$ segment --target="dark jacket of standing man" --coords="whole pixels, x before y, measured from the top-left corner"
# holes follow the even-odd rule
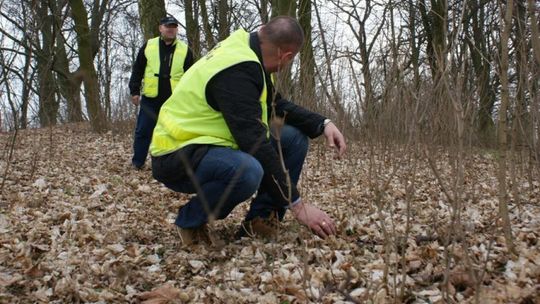
[[[174,17],[170,16],[161,19],[159,28],[160,36],[148,40],[139,50],[130,79],[129,86],[133,104],[140,107],[134,137],[132,165],[137,169],[141,169],[145,162],[154,129],[161,106],[169,97],[182,76],[193,63],[193,56],[187,45],[177,39],[178,27],[179,22]]]

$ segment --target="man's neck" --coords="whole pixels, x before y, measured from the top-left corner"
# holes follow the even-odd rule
[[[170,45],[176,40],[174,39],[168,39],[161,37],[161,38],[165,44],[166,45]]]

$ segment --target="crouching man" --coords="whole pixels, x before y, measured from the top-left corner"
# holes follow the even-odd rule
[[[182,78],[176,90],[161,109],[150,147],[154,177],[174,191],[186,193],[196,193],[179,211],[175,223],[179,228],[179,234],[184,244],[190,244],[197,240],[214,241],[207,224],[210,220],[225,218],[240,203],[257,193],[238,232],[238,236],[257,234],[267,238],[277,234],[277,227],[288,208],[298,221],[323,238],[336,233],[335,223],[327,214],[302,198],[296,187],[308,149],[308,136],[312,138],[324,134],[329,145],[336,148],[339,157],[345,152],[346,146],[343,135],[331,121],[320,115],[307,110],[284,99],[274,92],[270,74],[279,71],[291,62],[300,49],[303,42],[303,32],[297,21],[289,17],[277,17],[262,26],[258,32],[248,33],[241,29],[236,31],[191,67]],[[271,113],[285,121],[282,126],[275,128],[271,122]],[[278,137],[283,153],[285,171],[282,165],[277,147]]]

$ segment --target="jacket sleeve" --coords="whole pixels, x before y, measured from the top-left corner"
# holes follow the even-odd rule
[[[276,115],[281,117],[285,116],[285,122],[290,125],[295,127],[311,138],[315,138],[319,136],[323,133],[324,129],[323,123],[326,117],[314,112],[308,110],[287,100],[282,98],[279,92],[276,96],[276,103],[275,107]],[[267,113],[271,113],[271,107]]]
[[[146,42],[140,49],[137,56],[132,68],[132,71],[129,82],[130,95],[133,96],[140,95],[141,86],[147,61],[145,56],[144,51],[146,47]]]
[[[194,59],[193,54],[190,48],[188,48],[187,51],[186,57],[184,61],[184,67],[183,65],[184,72],[188,70],[194,63]]]
[[[211,79],[207,86],[206,94],[209,105],[216,110],[221,112],[240,150],[253,155],[260,163],[264,171],[263,179],[261,184],[268,192],[277,208],[290,204],[288,198],[284,196],[289,192],[286,173],[282,170],[278,155],[267,136],[267,128],[263,125],[261,104],[259,99],[263,86],[263,74],[259,64],[252,62],[244,62],[229,68],[219,73]],[[300,197],[295,185],[291,183],[292,203]]]

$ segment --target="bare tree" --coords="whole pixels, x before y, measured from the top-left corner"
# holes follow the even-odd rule
[[[501,24],[503,24],[501,35],[500,63],[501,93],[501,104],[498,117],[498,126],[499,158],[498,178],[499,184],[499,215],[502,220],[502,227],[505,237],[507,246],[510,252],[515,253],[515,247],[514,247],[508,208],[508,198],[506,177],[507,173],[507,152],[508,148],[507,129],[507,117],[509,105],[509,94],[508,65],[509,56],[508,45],[512,24],[512,20],[513,0],[508,0],[505,5],[499,2],[500,8]]]
[[[217,16],[218,24],[218,38],[220,41],[223,40],[229,36],[230,32],[230,26],[229,17],[230,13],[229,9],[228,0],[218,0]]]
[[[138,0],[138,4],[140,17],[140,22],[145,40],[147,40],[154,37],[159,36],[159,29],[158,31],[159,20],[164,17],[165,17],[166,13],[165,4],[164,0]]]
[[[298,10],[298,18],[305,35],[304,43],[300,52],[300,76],[301,98],[298,98],[298,102],[303,105],[307,105],[309,103],[313,103],[313,101],[316,97],[315,90],[315,62],[313,54],[311,17],[312,9],[312,0],[300,0]]]
[[[347,54],[354,61],[360,64],[363,78],[363,85],[365,94],[362,109],[367,121],[374,115],[375,107],[375,96],[372,72],[370,65],[373,60],[373,49],[382,31],[386,24],[386,13],[389,6],[380,7],[382,10],[382,16],[376,18],[381,20],[375,28],[372,35],[368,35],[369,27],[369,23],[372,23],[374,19],[373,12],[379,6],[375,2],[370,0],[366,1],[353,0],[346,2],[333,2],[336,8],[346,15],[345,23],[350,29],[356,40],[357,49],[352,51]],[[364,5],[359,5],[361,1]]]
[[[490,43],[489,33],[493,30],[490,24],[494,9],[491,3],[479,0],[468,2],[470,14],[470,18],[465,21],[470,23],[472,32],[466,39],[470,52],[474,72],[478,98],[478,108],[476,116],[479,135],[485,142],[489,142],[494,134],[494,123],[492,115],[496,99],[495,91],[498,80],[492,72],[493,47]]]
[[[92,12],[92,31],[89,26],[88,21],[88,14],[82,0],[69,0],[72,15],[75,26],[75,32],[77,33],[78,53],[83,82],[85,90],[84,93],[90,122],[94,131],[101,132],[107,128],[107,123],[105,115],[100,102],[100,90],[95,67],[93,61],[98,43],[98,32],[99,26],[109,0],[104,0],[101,2],[97,1],[93,3]]]
[[[186,23],[186,32],[189,45],[192,51],[195,58],[199,58],[201,55],[201,46],[199,30],[198,17],[198,5],[197,0],[184,0],[184,8]]]

